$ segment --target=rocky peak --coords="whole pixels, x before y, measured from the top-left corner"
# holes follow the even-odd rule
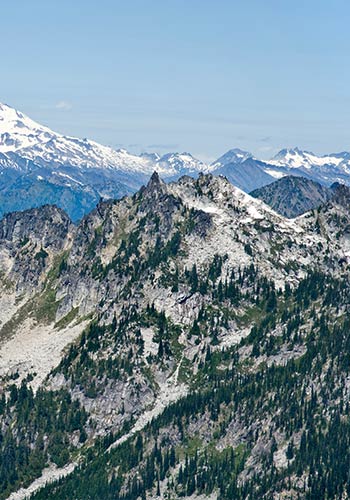
[[[324,393],[319,369],[328,374],[343,364],[344,370],[332,374],[332,381],[343,381],[348,375],[348,338],[340,336],[340,322],[344,314],[344,335],[348,336],[349,278],[347,238],[339,236],[339,228],[348,228],[347,210],[334,203],[325,206],[324,211],[290,221],[230,184],[226,178],[202,174],[197,180],[187,177],[166,186],[155,173],[146,187],[136,195],[114,202],[102,202],[70,233],[70,222],[65,213],[52,206],[7,215],[0,225],[0,264],[4,263],[0,278],[0,339],[9,336],[0,351],[2,373],[18,368],[17,378],[0,379],[7,398],[1,401],[0,424],[15,444],[20,431],[29,460],[40,458],[41,469],[50,460],[60,466],[70,466],[80,455],[87,464],[77,468],[71,484],[63,480],[35,498],[85,498],[96,477],[104,478],[103,488],[95,494],[99,498],[127,496],[136,474],[152,473],[161,495],[170,498],[196,493],[193,485],[178,484],[181,467],[186,470],[181,479],[190,477],[189,463],[196,467],[202,484],[217,484],[218,459],[226,476],[216,489],[235,494],[240,482],[225,490],[227,480],[241,468],[239,480],[251,478],[253,498],[272,498],[268,491],[255,494],[268,459],[275,478],[274,460],[289,484],[293,455],[298,453],[302,427],[309,433],[318,425],[313,443],[322,438],[327,414],[332,430],[318,450],[325,450],[326,462],[334,431],[335,409],[346,385]],[[12,466],[17,475],[11,487],[12,492],[36,478],[30,466],[17,457]],[[30,373],[41,388],[37,400],[20,388],[19,397],[10,384],[19,385]],[[186,450],[195,435],[196,460],[179,460],[175,448]],[[154,451],[163,448],[161,462],[172,466],[160,482]],[[153,498],[156,490],[146,491],[142,483],[136,497]],[[40,416],[44,407],[53,425],[47,430]],[[288,408],[300,409],[296,424],[295,413],[288,419]],[[0,451],[4,457],[8,451],[5,439],[0,444]],[[33,436],[33,420],[38,414],[38,432]],[[48,438],[43,448],[41,437],[46,431]],[[171,407],[180,396],[189,398]],[[54,247],[56,240],[67,243],[62,253],[62,243]],[[269,387],[268,401],[261,388]],[[297,468],[304,463],[296,454]],[[8,293],[11,286],[21,293]],[[268,476],[265,484],[275,486]],[[170,461],[169,442],[174,452]],[[300,471],[307,475],[309,464]],[[319,404],[319,418],[313,419]],[[338,442],[344,442],[342,428]],[[323,498],[322,491],[311,498]]]
[[[166,218],[180,205],[180,201],[171,194],[168,187],[160,178],[158,173],[154,171],[146,187],[139,192],[141,198],[140,201],[140,212],[151,215],[160,214]]]
[[[159,175],[157,171],[154,171],[150,178],[150,179],[147,185],[147,188],[152,189],[158,188],[159,187],[163,184],[164,184],[161,180]]]

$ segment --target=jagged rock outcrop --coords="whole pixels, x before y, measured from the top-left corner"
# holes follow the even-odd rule
[[[6,278],[7,282],[12,284],[18,296],[23,292],[31,295],[40,290],[46,271],[51,267],[56,256],[63,251],[68,242],[69,235],[74,229],[69,217],[59,208],[47,205],[39,209],[33,209],[23,212],[14,212],[5,216],[0,222],[0,271]]]

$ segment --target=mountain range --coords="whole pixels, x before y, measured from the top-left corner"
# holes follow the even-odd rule
[[[0,222],[0,500],[87,500],[187,499],[191,500],[346,499],[349,488],[350,325],[350,188],[338,184],[338,195],[296,218],[290,220],[231,184],[226,178],[208,173],[164,183],[156,172],[142,189],[119,200],[99,201],[96,208],[75,225],[61,208],[50,205],[5,215]]]
[[[37,123],[22,113],[4,104],[0,104],[0,216],[8,212],[40,206],[46,203],[55,204],[66,211],[75,222],[95,207],[99,199],[116,199],[135,192],[146,183],[153,171],[157,171],[166,181],[176,180],[183,175],[198,176],[199,172],[225,176],[236,186],[247,192],[260,188],[284,176],[301,176],[328,186],[336,182],[350,184],[350,153],[344,152],[320,156],[297,149],[283,149],[269,161],[263,161],[256,158],[250,153],[236,148],[229,151],[209,165],[194,157],[189,153],[169,153],[162,155],[155,153],[132,154],[123,149],[115,149],[101,145],[91,140],[65,136]]]

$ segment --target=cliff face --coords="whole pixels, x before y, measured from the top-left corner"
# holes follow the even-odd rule
[[[60,209],[54,206],[47,205],[38,209],[34,209],[24,212],[15,212],[5,215],[0,222],[0,240],[4,240],[23,246],[24,241],[29,238],[34,242],[46,247],[51,248],[55,251],[59,251],[62,247],[62,243],[65,239],[69,230],[71,223],[67,215]]]

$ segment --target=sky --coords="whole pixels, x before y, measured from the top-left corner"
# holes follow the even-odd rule
[[[348,25],[350,2],[341,0],[241,0],[134,0],[123,1],[115,0],[14,0],[1,3],[0,101],[19,109],[37,121],[65,134],[93,139],[116,148],[123,147],[133,152],[152,151],[188,151],[206,161],[213,160],[229,149],[236,147],[249,150],[260,158],[269,158],[281,148],[297,146],[321,154],[350,149],[350,41]]]

